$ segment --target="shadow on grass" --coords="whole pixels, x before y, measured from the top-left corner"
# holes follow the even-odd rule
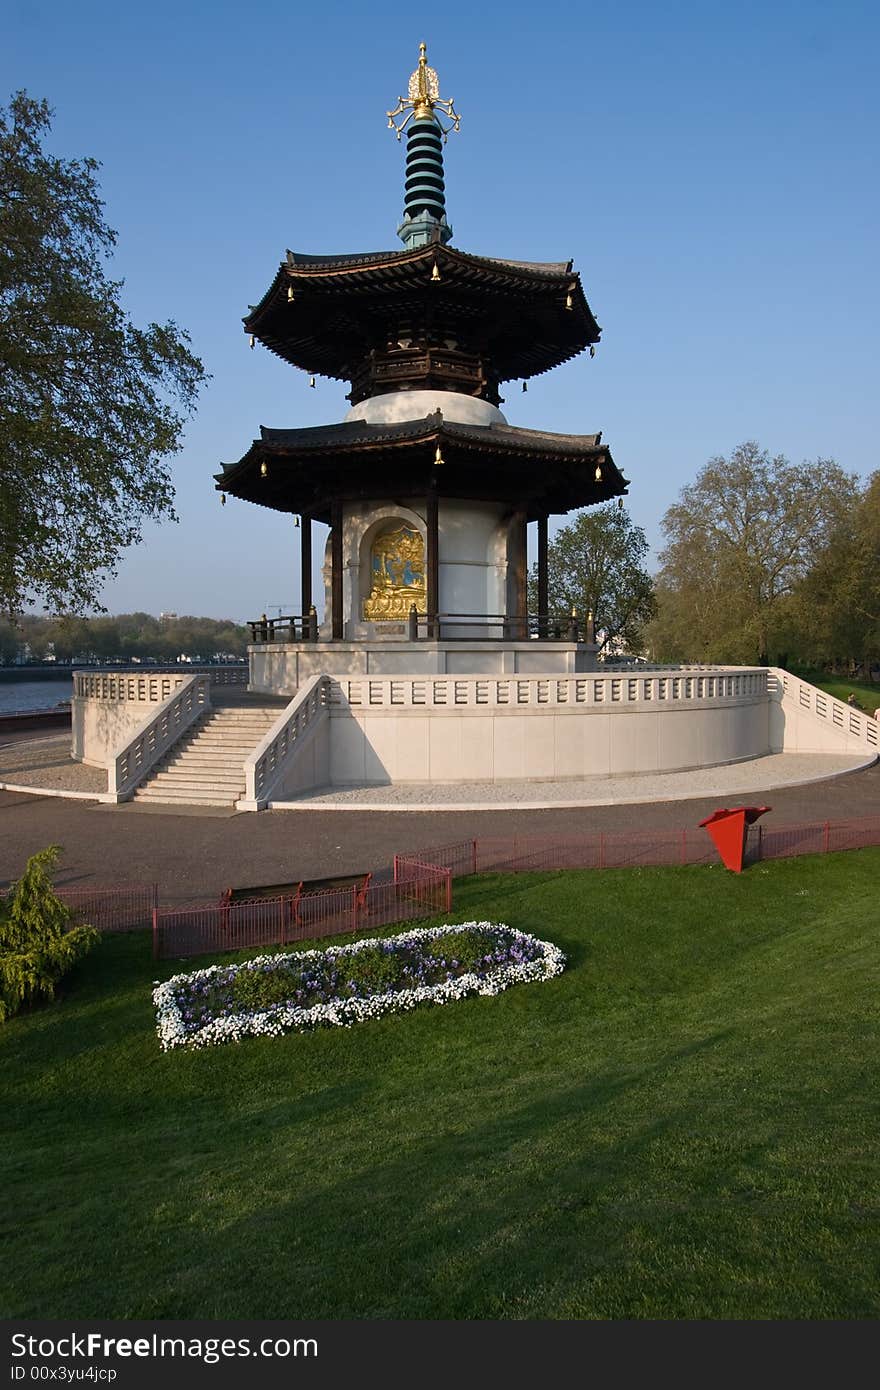
[[[209,1231],[189,1223],[175,1232],[175,1257],[165,1286],[115,1314],[156,1317],[229,1315],[269,1317],[422,1316],[503,1317],[496,1290],[520,1286],[572,1244],[572,1214],[586,1212],[621,1183],[621,1175],[670,1129],[690,1125],[696,1115],[679,1108],[641,1125],[624,1139],[610,1140],[602,1115],[633,1087],[651,1086],[654,1079],[723,1043],[728,1035],[720,1032],[671,1051],[651,1063],[598,1073],[577,1086],[559,1089],[483,1123],[438,1134],[368,1168],[339,1173],[341,1154],[333,1152],[333,1129],[325,1130],[329,1157],[325,1172],[304,1171],[298,1184],[284,1164],[275,1183],[278,1143],[286,1148],[305,1125],[342,1123],[339,1106],[359,1106],[367,1088],[339,1087],[270,1110],[257,1133],[246,1116],[229,1136],[242,1146],[238,1166],[242,1190],[228,1173],[217,1185],[218,1215],[231,1203],[248,1205],[248,1173],[254,1180],[250,1211]],[[595,1134],[595,1146],[559,1166],[554,1159],[553,1136],[574,1126]],[[329,1242],[327,1233],[343,1231],[348,1239],[342,1251]],[[389,1135],[383,1134],[377,1151],[387,1154]],[[602,1260],[600,1241],[591,1258]]]

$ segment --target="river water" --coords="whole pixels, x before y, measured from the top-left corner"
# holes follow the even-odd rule
[[[69,701],[72,693],[72,678],[68,680],[45,679],[0,682],[0,715],[16,711],[51,709],[62,701]]]

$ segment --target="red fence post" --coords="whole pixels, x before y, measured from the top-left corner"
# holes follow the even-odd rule
[[[398,864],[399,856],[395,853],[393,861],[393,880],[395,884],[399,881],[399,868]]]
[[[475,876],[477,872],[478,856],[478,842],[476,838],[472,841],[472,872]]]
[[[281,945],[286,945],[286,926],[287,900],[282,897],[279,904],[280,912],[280,929],[279,940]]]
[[[828,854],[830,846],[830,822],[826,821],[824,824],[823,843],[823,852]]]
[[[452,877],[451,870],[447,869],[445,872],[445,912],[451,911],[452,905]]]
[[[600,832],[599,837],[599,858],[598,867],[602,870],[605,866],[605,837],[604,833]]]
[[[687,862],[687,830],[683,829],[681,833],[680,863],[684,866]]]
[[[352,909],[351,930],[355,933],[358,929],[358,890],[356,884],[352,888]]]
[[[152,911],[152,930],[153,960],[158,959],[158,908],[154,905]]]

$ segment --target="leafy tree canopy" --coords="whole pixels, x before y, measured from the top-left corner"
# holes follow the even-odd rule
[[[105,222],[96,177],[99,164],[92,158],[64,160],[47,153],[43,143],[52,123],[49,105],[20,91],[0,113],[0,456],[0,606],[11,614],[36,601],[55,611],[77,612],[100,607],[98,596],[122,549],[140,540],[143,519],[174,519],[172,484],[165,460],[181,447],[183,426],[207,377],[201,361],[189,349],[190,337],[172,321],[135,328],[119,304],[121,282],[108,279],[103,268],[117,237]]]
[[[823,663],[829,661],[850,666],[870,666],[880,661],[880,472],[875,472],[869,479],[863,491],[833,533],[795,594],[790,616],[791,632],[787,645],[804,661]]]
[[[134,659],[168,662],[182,655],[201,660],[210,660],[216,655],[243,657],[250,639],[249,629],[228,619],[217,620],[189,615],[166,615],[160,618],[144,613],[87,618],[52,618],[35,615],[24,615],[14,623],[0,619],[0,664],[12,664],[24,658],[40,662],[53,658],[60,662],[97,660],[110,661]]]
[[[643,626],[655,612],[653,581],[643,565],[649,549],[644,531],[615,502],[578,513],[572,522],[559,530],[548,546],[548,607],[550,614],[569,615],[574,608],[583,617],[592,612],[602,650],[641,651]],[[530,609],[537,613],[537,566],[529,573]]]
[[[796,466],[780,455],[772,458],[753,441],[734,448],[730,458],[715,457],[706,464],[693,484],[682,489],[677,502],[668,509],[661,524],[667,541],[658,578],[659,617],[650,634],[656,656],[665,660],[766,660],[772,638],[787,620],[791,596],[850,513],[857,496],[857,480],[828,458]]]

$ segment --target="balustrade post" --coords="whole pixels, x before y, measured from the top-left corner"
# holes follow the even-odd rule
[[[414,603],[410,609],[408,617],[408,640],[413,641],[418,641],[418,612]]]

